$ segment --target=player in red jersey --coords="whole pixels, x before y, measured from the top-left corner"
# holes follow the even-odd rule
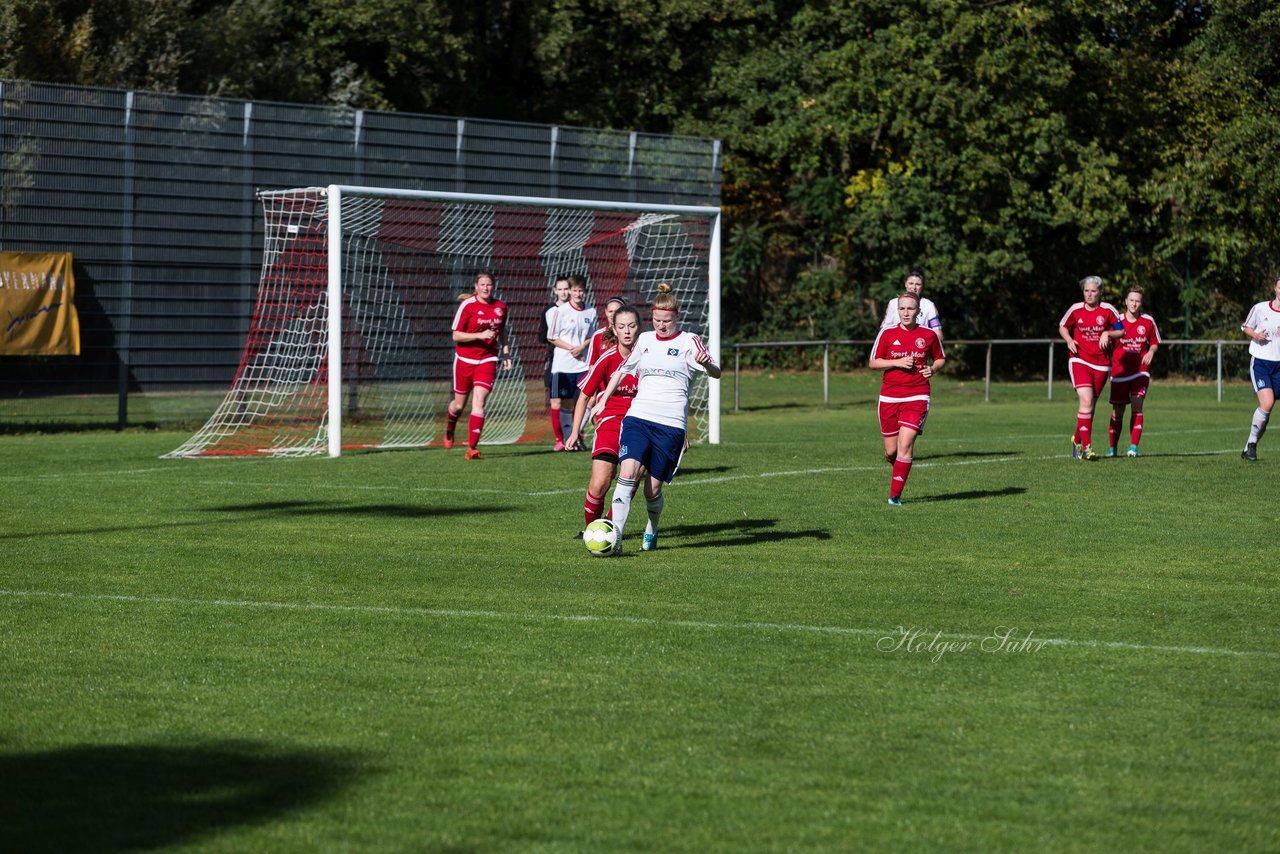
[[[1124,300],[1125,310],[1121,317],[1105,335],[1117,343],[1113,346],[1110,399],[1113,409],[1109,425],[1109,443],[1108,458],[1117,456],[1118,438],[1122,430],[1126,405],[1133,405],[1130,425],[1130,443],[1126,456],[1139,457],[1139,445],[1143,428],[1143,405],[1150,382],[1149,367],[1161,341],[1154,318],[1142,312],[1143,290],[1135,285],[1126,291]]]
[[[923,431],[930,404],[930,378],[946,362],[941,341],[932,330],[918,326],[919,297],[909,292],[898,297],[899,325],[880,330],[873,345],[869,362],[869,369],[884,371],[879,400],[879,414],[886,458],[893,466],[888,504],[902,505],[901,495],[911,469],[915,440]]]
[[[469,423],[468,450],[464,459],[471,460],[480,458],[478,447],[484,420],[484,401],[495,383],[500,346],[504,370],[510,370],[512,365],[506,324],[507,310],[504,303],[494,298],[495,279],[489,272],[479,272],[474,279],[475,295],[463,295],[452,324],[452,336],[456,348],[453,372],[453,400],[448,404],[444,443],[445,448],[452,448],[456,424],[470,392],[472,405]]]
[[[598,417],[593,441],[591,474],[584,503],[584,526],[601,517],[606,491],[616,475],[619,460],[621,424],[638,390],[639,375],[627,374],[621,380]],[[607,386],[614,372],[630,355],[640,331],[639,313],[635,308],[623,305],[614,309],[611,331],[615,343],[603,351],[579,384],[581,393],[576,402],[571,435],[571,446],[578,441],[589,399]]]
[[[1119,315],[1111,304],[1101,301],[1102,279],[1097,276],[1088,276],[1080,282],[1084,300],[1071,305],[1060,321],[1058,333],[1065,342],[1070,355],[1068,365],[1073,385],[1078,395],[1077,426],[1072,438],[1072,455],[1074,459],[1093,460],[1099,459],[1091,446],[1092,426],[1097,399],[1105,386],[1111,367],[1111,359],[1104,349],[1109,346],[1110,339],[1104,336],[1119,319]]]

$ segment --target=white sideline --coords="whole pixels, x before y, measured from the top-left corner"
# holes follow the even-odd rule
[[[424,608],[418,607],[276,602],[247,600],[197,599],[158,596],[153,597],[118,594],[91,594],[67,592],[0,589],[0,597],[61,599],[88,602],[112,602],[132,604],[281,610],[303,612],[328,612],[374,614],[436,618],[505,620],[531,622],[598,623],[727,631],[807,633],[843,636],[870,636],[878,638],[900,638],[901,629],[888,630],[867,628],[760,622],[723,623],[693,620],[672,620],[627,616],[579,614],[518,613],[482,610]],[[1255,650],[1240,650],[1195,646],[1178,646],[1109,641],[1056,638],[1035,638],[1033,643],[1045,646],[1246,658],[1280,659],[1280,653]],[[982,642],[982,635],[928,631],[922,636],[926,639],[936,636],[943,641]]]

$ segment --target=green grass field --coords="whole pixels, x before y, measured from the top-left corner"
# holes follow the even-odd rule
[[[638,553],[639,507],[623,558],[593,559],[576,539],[588,459],[529,446],[493,447],[471,464],[457,450],[348,455],[340,459],[159,461],[188,436],[168,431],[0,435],[0,484],[6,512],[0,532],[0,848],[7,851],[622,850],[1274,851],[1280,847],[1280,588],[1274,542],[1280,511],[1265,485],[1280,476],[1280,440],[1263,442],[1256,465],[1238,458],[1253,403],[1248,386],[1233,384],[1220,405],[1211,385],[1154,386],[1141,459],[1074,463],[1066,455],[1075,406],[1067,387],[1000,385],[986,404],[979,386],[942,380],[901,509],[885,506],[888,483],[867,374],[834,377],[831,407],[805,405],[821,393],[814,375],[745,376],[742,412],[725,414],[722,446],[695,446],[668,496],[660,551]]]

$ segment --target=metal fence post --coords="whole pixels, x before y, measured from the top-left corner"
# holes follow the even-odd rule
[[[739,411],[740,379],[740,347],[734,344],[734,412]]]
[[[830,342],[826,341],[824,345],[823,370],[823,402],[824,406],[829,405],[829,364]]]
[[[117,429],[124,429],[128,420],[128,391],[130,364],[133,275],[133,235],[134,213],[135,144],[134,118],[135,92],[129,91],[126,95],[124,119],[123,184],[121,195],[121,271],[122,297],[117,329],[117,356],[118,360],[117,391],[118,402]]]
[[[1222,403],[1223,368],[1223,341],[1219,340],[1216,344],[1217,370],[1217,402]]]
[[[986,402],[990,402],[990,395],[992,368],[992,357],[993,343],[989,341],[987,345],[985,364],[984,393],[984,398]]]
[[[1052,342],[1048,346],[1047,399],[1051,401],[1053,397],[1053,382],[1054,360],[1054,346]]]

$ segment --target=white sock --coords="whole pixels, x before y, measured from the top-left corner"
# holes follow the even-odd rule
[[[611,517],[619,537],[621,537],[625,526],[631,503],[631,499],[636,483],[635,479],[630,479],[619,477],[615,489],[611,505]]]
[[[1258,408],[1253,415],[1249,437],[1247,444],[1256,444],[1265,432],[1269,418],[1270,413]]]
[[[656,534],[658,530],[658,526],[665,502],[664,493],[660,492],[655,498],[651,499],[646,498],[646,506],[648,517],[645,534]]]

